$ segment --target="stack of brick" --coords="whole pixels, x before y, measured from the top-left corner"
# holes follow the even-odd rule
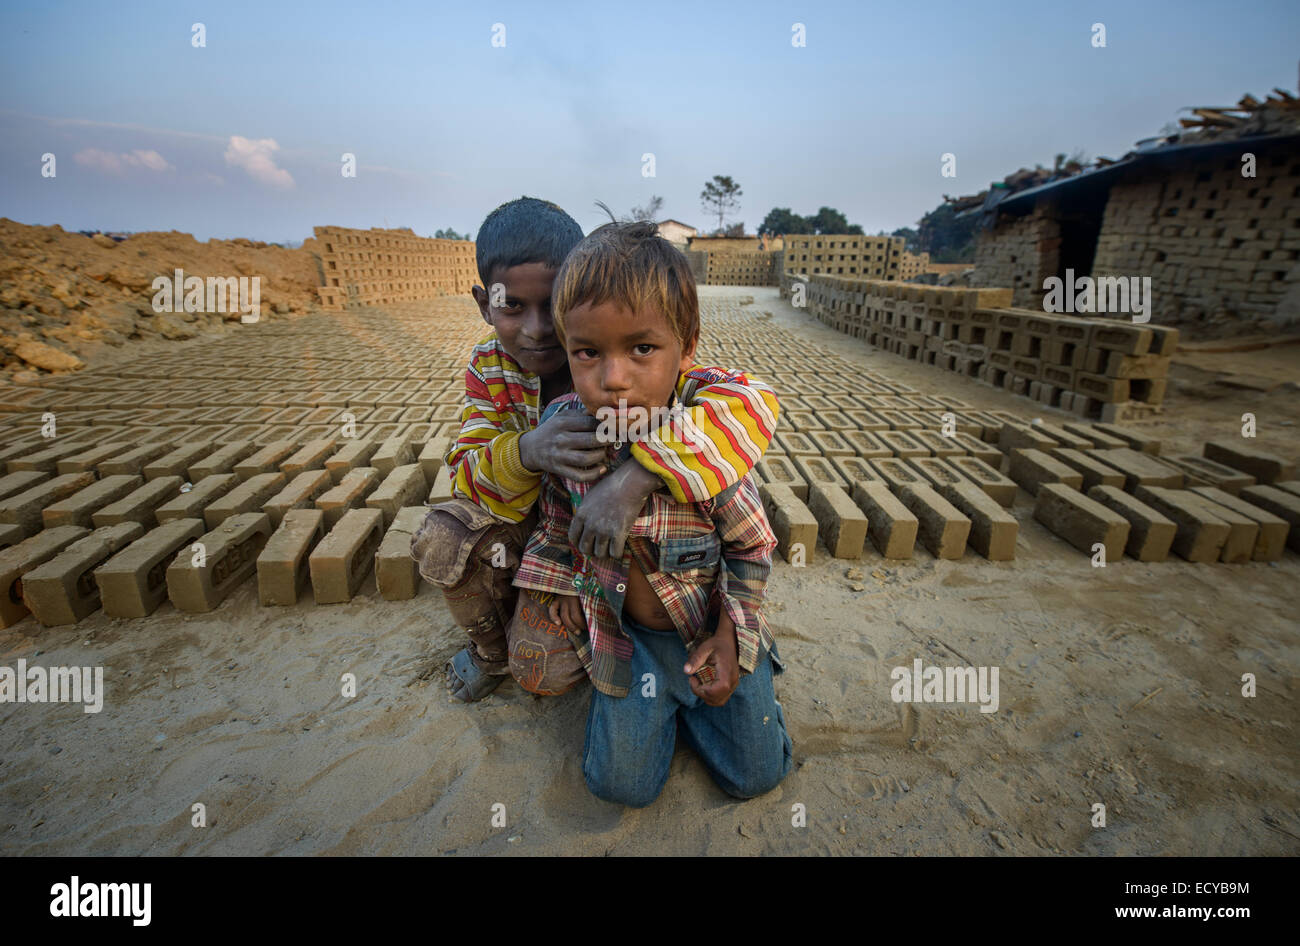
[[[758,250],[748,252],[734,251],[712,251],[703,253],[705,260],[705,283],[712,285],[756,286],[778,286],[777,274],[778,252]]]
[[[317,290],[324,308],[333,310],[405,301],[422,301],[442,294],[466,294],[478,280],[474,242],[417,237],[410,229],[354,229],[335,227],[314,227],[314,234],[321,246],[321,262],[325,284]]]
[[[791,275],[798,274],[811,276],[824,274],[848,277],[881,279],[887,281],[900,281],[905,241],[903,237],[873,237],[849,234],[827,234],[823,235],[788,235],[784,236],[783,273]]]
[[[1168,369],[1179,338],[1176,329],[1011,308],[1012,290],[922,286],[820,275],[806,280],[788,273],[782,280],[782,296],[791,296],[800,283],[808,310],[825,324],[892,353],[974,378],[1086,418],[1109,422],[1136,419],[1158,410],[1164,397]]]

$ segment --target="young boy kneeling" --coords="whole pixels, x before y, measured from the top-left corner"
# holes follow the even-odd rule
[[[791,742],[773,688],[773,664],[782,669],[761,609],[775,541],[750,475],[709,501],[679,502],[662,492],[650,493],[619,559],[587,556],[569,544],[569,522],[593,484],[548,473],[539,498],[541,526],[528,541],[514,585],[558,596],[550,605],[552,620],[563,624],[594,687],[586,731],[583,771],[589,789],[600,798],[641,808],[654,801],[667,779],[679,727],[724,791],[747,799],[771,790],[786,776],[791,763]],[[594,415],[616,431],[633,427],[649,413],[675,407],[684,384],[727,372],[694,364],[700,321],[695,285],[686,259],[648,224],[611,224],[594,231],[575,248],[557,273],[553,296],[554,323],[568,357],[575,392],[555,399],[546,415],[573,412]],[[628,460],[628,444],[611,442],[606,449],[611,472]]]

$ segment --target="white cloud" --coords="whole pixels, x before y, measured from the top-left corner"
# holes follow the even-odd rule
[[[74,161],[84,166],[119,175],[124,173],[129,168],[143,168],[154,171],[175,170],[156,150],[137,149],[127,153],[114,153],[95,148],[87,148],[74,155]]]
[[[273,139],[250,140],[233,134],[224,155],[226,164],[243,168],[253,179],[265,184],[281,188],[291,188],[296,185],[289,172],[276,166],[274,155],[279,149],[278,143]]]

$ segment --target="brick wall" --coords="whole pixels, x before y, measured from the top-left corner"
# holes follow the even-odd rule
[[[977,236],[973,285],[987,287],[1010,287],[1013,292],[1013,305],[1029,308],[1041,308],[1043,280],[1057,274],[1061,232],[1050,207],[1040,205],[1032,214],[1018,218],[1002,216],[994,229],[982,232]]]
[[[905,240],[900,237],[871,237],[850,234],[844,235],[827,234],[823,235],[785,235],[784,240],[783,270],[788,274],[818,275],[823,274],[859,278],[874,278],[889,281],[900,279]]]
[[[409,229],[355,229],[335,227],[314,227],[314,234],[320,246],[321,263],[325,284],[317,290],[324,308],[333,309],[429,299],[440,295],[466,293],[476,283],[475,244],[471,241],[457,241],[418,237]]]

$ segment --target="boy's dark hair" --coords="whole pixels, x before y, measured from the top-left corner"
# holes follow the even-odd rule
[[[530,197],[522,197],[499,206],[486,217],[476,236],[476,262],[482,285],[487,287],[494,271],[528,263],[543,263],[558,269],[568,253],[583,237],[582,229],[577,222],[554,203]]]
[[[679,250],[659,235],[654,222],[608,223],[596,229],[573,248],[557,274],[552,293],[552,312],[557,336],[564,342],[564,315],[575,307],[586,304],[599,305],[611,300],[633,312],[649,307],[661,311],[667,318],[678,341],[684,345],[699,335],[699,312],[696,285],[687,260]]]

